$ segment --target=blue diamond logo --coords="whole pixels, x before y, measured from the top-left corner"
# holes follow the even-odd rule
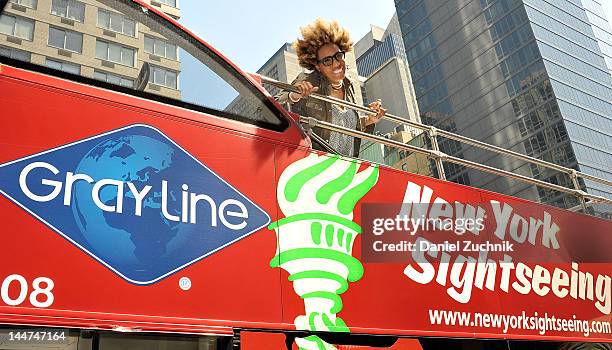
[[[262,209],[157,129],[146,125],[133,125],[0,165],[0,192],[75,245],[128,281],[137,284],[151,284],[232,244],[269,224],[271,218]]]

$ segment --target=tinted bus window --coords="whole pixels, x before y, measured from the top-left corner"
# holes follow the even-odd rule
[[[157,335],[141,335],[108,333],[101,333],[99,336],[98,350],[116,350],[120,349],[143,350],[223,350],[227,349],[230,342],[230,337],[208,336],[199,337],[193,336]]]
[[[40,0],[36,2],[26,1],[7,2],[0,18],[0,59],[5,63],[56,75],[81,82],[121,91],[164,102],[279,130],[285,127],[286,123],[262,93],[249,84],[247,80],[213,52],[152,11],[147,11],[131,1],[59,0]],[[189,10],[176,8],[176,3],[162,3],[157,7],[175,18],[179,18],[181,11]]]
[[[532,341],[509,341],[509,350],[530,350],[534,349],[551,350],[612,350],[612,343],[597,343],[575,342],[556,342],[548,341],[550,342]]]

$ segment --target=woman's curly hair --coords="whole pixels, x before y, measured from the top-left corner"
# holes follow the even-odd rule
[[[320,47],[330,43],[336,44],[340,50],[347,52],[351,51],[353,46],[350,36],[347,30],[339,26],[336,21],[328,22],[319,17],[315,22],[305,27],[301,27],[300,30],[302,37],[297,39],[293,44],[294,49],[295,48],[300,66],[310,70],[314,70],[317,63],[317,53]]]

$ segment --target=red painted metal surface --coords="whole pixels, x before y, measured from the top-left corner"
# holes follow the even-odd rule
[[[129,283],[63,238],[38,219],[4,196],[0,196],[0,219],[3,223],[0,283],[12,274],[22,276],[29,284],[41,275],[54,280],[53,303],[47,307],[36,307],[27,297],[16,306],[0,301],[0,323],[112,329],[122,327],[152,331],[230,334],[233,327],[294,330],[296,317],[304,313],[304,300],[296,294],[285,270],[271,267],[270,263],[283,239],[266,227],[231,245],[152,284],[140,285]],[[3,65],[0,72],[0,105],[4,106],[1,120],[0,165],[132,124],[143,124],[155,127],[264,210],[273,222],[286,216],[278,202],[280,176],[289,166],[311,155],[308,139],[286,111],[281,112],[291,125],[286,131],[277,132],[222,118]],[[354,333],[463,337],[597,341],[611,341],[612,334],[552,330],[541,334],[539,330],[452,324],[431,324],[431,310],[498,315],[544,314],[570,320],[611,322],[610,314],[593,307],[598,297],[572,298],[541,297],[532,293],[522,294],[514,290],[473,290],[468,302],[459,302],[448,294],[449,284],[443,285],[434,281],[419,283],[405,275],[406,263],[363,263],[363,277],[351,284],[342,296],[342,309],[338,314]],[[609,255],[610,246],[589,244],[588,235],[611,229],[609,222],[473,188],[381,167],[377,182],[357,204],[352,221],[363,226],[362,206],[374,203],[393,204],[400,210],[409,183],[431,188],[434,194],[451,203],[456,202],[489,205],[493,200],[512,205],[525,216],[542,217],[547,211],[561,229],[561,251],[582,258],[591,254]],[[611,263],[580,263],[581,270],[610,277]],[[19,291],[15,283],[7,284],[5,300],[19,299]],[[545,266],[551,271],[558,267],[571,272],[571,263],[558,261]],[[357,238],[351,254],[361,260],[363,238]],[[189,290],[180,289],[179,281],[187,276],[191,283]],[[263,89],[254,79],[233,66],[259,89]],[[547,255],[551,249],[539,246],[533,249]],[[364,172],[370,164],[358,165]],[[165,14],[157,13],[181,27]],[[435,261],[432,265],[439,271],[440,265]],[[601,295],[600,303],[610,302]],[[602,286],[602,294],[610,288]],[[412,343],[405,348],[417,348]],[[152,11],[156,10],[138,0]]]

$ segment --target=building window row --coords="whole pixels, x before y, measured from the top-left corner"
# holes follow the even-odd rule
[[[567,119],[596,130],[600,130],[605,133],[612,135],[612,119],[609,118],[603,115],[598,114],[576,105],[565,101],[559,98],[558,103],[560,108],[563,112],[565,118]]]
[[[3,56],[23,61],[30,62],[31,60],[31,55],[29,52],[3,46],[0,46],[0,56]]]
[[[609,112],[612,105],[609,101],[598,98],[566,83],[557,80],[553,78],[552,82],[556,97],[560,100],[564,100],[575,104],[584,108],[589,109],[606,117],[609,116]]]
[[[100,9],[98,11],[97,26],[107,30],[122,34],[133,37],[136,37],[136,23],[133,21],[126,18],[118,13],[108,11]]]
[[[46,66],[50,68],[73,74],[80,75],[81,68],[80,65],[68,62],[58,60],[49,58],[47,56],[45,63]]]
[[[577,140],[586,145],[599,149],[607,150],[612,148],[612,135],[606,134],[599,130],[594,130],[579,124],[571,122],[568,119],[565,123],[570,135],[570,138]]]
[[[81,2],[74,0],[52,0],[51,14],[80,22],[84,21],[85,8],[85,4]]]
[[[114,42],[96,38],[95,57],[102,60],[130,67],[136,67],[137,49]],[[47,46],[83,55],[84,45],[84,37],[83,33],[59,27],[49,26],[47,41]],[[0,19],[0,33],[30,41],[34,40],[35,20],[13,15],[1,14]],[[101,28],[136,38],[137,29],[135,22],[126,18],[120,14],[102,9],[98,9],[97,26]],[[85,4],[76,0],[51,0],[51,14],[57,16],[83,22],[85,14]],[[144,36],[144,51],[153,55],[177,61],[178,57],[178,47],[164,40],[151,36]],[[173,89],[178,89],[178,71],[159,66],[151,66],[150,83]],[[73,74],[81,75],[81,65],[67,61],[50,57],[44,57],[46,67]],[[134,87],[134,79],[95,69],[93,78],[126,87]],[[31,61],[31,53],[8,47],[0,46],[0,55],[24,61]],[[14,3],[34,8],[38,5],[36,0],[10,0]],[[170,6],[176,6],[176,2],[171,2]]]
[[[127,87],[133,88],[134,84],[134,79],[126,78],[112,73],[95,70],[93,78],[114,84]],[[45,60],[45,66],[54,69],[74,74],[80,75],[81,71],[81,66],[77,64],[47,57]],[[21,50],[8,47],[0,46],[0,55],[3,56],[28,62],[31,61],[31,53]]]
[[[136,49],[131,48],[114,43],[103,41],[98,39],[96,43],[96,57],[100,59],[120,64],[127,66],[134,67],[135,65],[135,61]]]
[[[103,81],[108,82],[113,84],[127,87],[132,88],[134,87],[134,80],[132,79],[123,77],[112,73],[95,70],[94,73],[94,78]]]
[[[48,45],[53,47],[70,51],[78,53],[82,53],[83,45],[83,35],[84,34],[68,30],[53,27],[49,27]]]
[[[2,14],[0,17],[0,33],[30,41],[34,40],[33,39],[34,29],[34,21],[20,17]]]
[[[97,26],[104,29],[136,38],[137,31],[135,22],[126,18],[119,13],[109,11],[102,9],[98,9]],[[75,0],[52,0],[50,13],[53,15],[69,19],[80,22],[84,22],[85,12],[85,3]],[[11,0],[11,2],[35,9],[37,5],[37,0]]]
[[[136,49],[118,44],[97,39],[96,44],[96,57],[108,61],[131,67],[134,67],[136,62]],[[60,28],[53,27],[49,27],[48,42],[49,46],[77,53],[83,53],[83,34],[81,33]],[[0,18],[0,33],[28,40],[33,40],[34,22],[20,17],[2,15]],[[177,47],[158,39],[154,39],[150,37],[145,37],[145,51],[158,56],[165,57],[170,59],[177,60]],[[162,73],[158,73],[158,79],[154,83],[170,87],[176,88],[176,72],[169,71],[169,78],[160,78]],[[3,56],[12,57],[14,54],[5,50],[2,51]],[[60,66],[49,66],[55,68]],[[29,58],[23,60],[29,61]]]
[[[583,9],[579,10],[584,18],[584,19],[579,18],[573,14],[569,13],[570,7],[562,3],[565,1],[557,1],[553,4],[546,1],[540,1],[536,2],[530,2],[529,6],[563,23],[567,26],[571,27],[575,30],[587,35],[593,31],[590,23],[585,22],[589,20],[587,19]]]
[[[173,60],[178,60],[177,46],[169,43],[163,40],[149,36],[144,36],[144,51],[151,54]]]
[[[541,110],[545,110],[553,115],[554,114],[558,114],[558,108],[555,103],[549,102],[546,105],[542,105],[554,97],[550,81],[549,80],[545,80],[535,85],[530,89],[515,98],[511,101],[514,113],[517,118],[527,114],[537,106]],[[555,109],[557,113],[552,113]]]
[[[178,81],[177,76],[178,76],[177,72],[164,68],[157,66],[151,66],[151,72],[149,82],[154,84],[163,86],[174,89],[178,89]]]
[[[565,37],[553,32],[550,29],[544,28],[534,23],[532,25],[534,35],[542,42],[544,42],[554,47],[562,48],[564,52],[572,55],[598,67],[606,67],[602,53],[596,52],[573,41]]]
[[[578,159],[579,159],[580,163],[587,163],[599,168],[607,169],[607,165],[612,164],[612,155],[608,153],[598,149],[592,147],[586,146],[578,142],[574,142],[573,147]]]
[[[37,5],[37,0],[10,0],[11,3],[13,3],[21,5],[29,8],[36,9]]]
[[[177,0],[156,0],[159,2],[176,8],[177,6]]]
[[[135,63],[136,49],[121,45],[97,39],[96,46],[96,57],[102,59],[127,66],[134,67]],[[83,34],[78,32],[50,26],[48,34],[48,45],[52,47],[78,53],[83,53]],[[33,41],[34,25],[34,21],[20,17],[7,15],[0,15],[0,33],[30,41]],[[177,49],[175,45],[159,42],[154,47],[153,53],[175,60],[177,59]]]
[[[52,0],[51,7],[51,14],[62,17],[71,19],[76,21],[83,22],[84,20],[85,8],[85,4],[79,1],[73,0]],[[10,2],[24,6],[29,8],[36,9],[37,7],[37,0],[10,0]]]
[[[98,39],[96,43],[96,57],[102,59],[131,67],[135,66],[136,49]],[[83,53],[83,34],[75,31],[50,26],[49,29],[47,42],[49,46],[77,53]],[[26,18],[2,14],[0,18],[0,33],[30,41],[33,41],[34,29],[34,21]],[[120,16],[116,17],[113,13],[101,10],[98,23],[106,29],[121,32],[127,35],[135,36],[135,23]],[[178,60],[178,51],[177,46],[157,38],[145,36],[144,41],[144,50],[148,53],[173,60]],[[79,2],[72,0],[53,0],[54,9],[51,13],[64,17],[78,18],[79,11],[72,7],[61,7],[57,4],[68,5]]]
[[[539,25],[542,27],[554,29],[555,32],[595,52],[599,52],[597,41],[558,19],[555,17],[548,16],[538,10],[533,8],[528,5],[525,8],[529,17],[530,21]]]

